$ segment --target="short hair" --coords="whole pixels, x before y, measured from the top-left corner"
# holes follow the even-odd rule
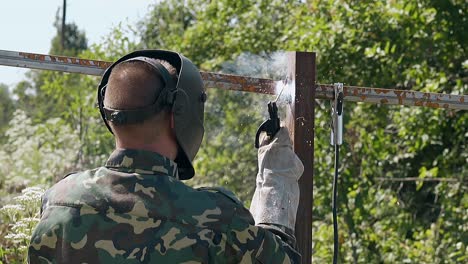
[[[158,71],[154,67],[147,63],[142,61],[125,61],[118,64],[112,69],[107,86],[104,101],[105,106],[116,109],[133,109],[147,106],[153,103],[159,95],[163,87],[163,83]],[[171,76],[177,82],[177,72],[176,68],[166,61],[157,59],[156,61],[162,64],[168,71]]]

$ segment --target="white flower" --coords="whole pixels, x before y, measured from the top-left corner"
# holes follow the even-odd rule
[[[14,211],[18,212],[19,211],[23,211],[24,209],[25,208],[21,205],[15,204],[9,204],[7,205],[6,205],[1,208],[0,207],[0,211],[5,212],[10,212]]]
[[[29,227],[28,226],[28,225],[22,221],[20,221],[18,222],[12,226],[12,230],[15,232],[20,232],[18,231],[23,230]]]
[[[7,235],[6,234],[5,238],[12,241],[14,243],[21,243],[25,241],[26,240],[27,242],[30,238],[30,236],[29,234],[21,233],[11,233]]]
[[[22,223],[27,224],[37,224],[40,220],[40,218],[32,217],[26,217],[28,218],[23,218],[21,221]]]

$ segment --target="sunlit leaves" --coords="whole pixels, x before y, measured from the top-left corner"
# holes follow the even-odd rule
[[[274,1],[265,7],[262,1],[240,1],[229,4],[224,1],[186,1],[176,7],[170,0],[155,6],[153,14],[164,11],[172,14],[170,22],[178,24],[176,34],[144,34],[148,44],[156,41],[166,47],[181,50],[203,68],[214,69],[243,52],[259,53],[282,49],[289,50],[316,51],[318,55],[318,81],[322,83],[342,81],[346,84],[462,94],[468,90],[465,78],[467,72],[465,46],[467,33],[462,31],[466,24],[466,3],[462,1],[312,1]],[[346,103],[345,108],[346,130],[341,162],[340,203],[341,229],[346,242],[342,246],[341,258],[345,262],[371,263],[418,262],[458,262],[460,249],[452,247],[452,241],[461,241],[460,231],[467,228],[461,219],[460,198],[466,188],[456,183],[388,182],[384,178],[454,177],[466,182],[468,157],[466,153],[467,117],[463,112],[417,108],[380,106]],[[315,176],[314,181],[314,261],[331,262],[331,242],[329,224],[333,151],[329,144],[329,105],[320,101],[316,106]],[[234,179],[240,175],[231,162],[239,158],[236,150],[228,150],[216,141],[205,142],[214,147],[202,149],[199,172],[213,178],[226,180],[217,182],[238,190]],[[207,127],[214,123],[215,131],[226,124],[235,124],[233,116],[242,124],[242,112],[224,101],[210,106],[215,115],[207,114]],[[235,133],[229,130],[221,132],[218,140],[230,142]],[[238,163],[244,164],[244,172],[251,172],[251,164],[240,159]],[[189,12],[188,23],[180,24],[180,15]],[[149,21],[148,26],[156,33],[161,26]],[[448,196],[458,198],[445,201]],[[159,21],[154,15],[150,21]],[[250,112],[260,110],[248,108]],[[250,143],[246,137],[244,145]]]

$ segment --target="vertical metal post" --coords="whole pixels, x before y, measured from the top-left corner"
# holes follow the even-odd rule
[[[297,247],[302,256],[302,264],[312,263],[312,218],[313,196],[313,173],[314,151],[314,118],[316,79],[316,54],[309,52],[290,52],[288,55],[288,70],[289,78],[293,81],[295,92],[291,106],[290,116],[285,120],[292,136],[293,142],[294,150],[303,163],[304,167],[304,172],[299,182],[300,190],[300,201],[296,220],[295,233],[297,241]]]

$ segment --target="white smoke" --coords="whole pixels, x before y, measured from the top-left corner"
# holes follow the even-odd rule
[[[295,85],[293,81],[287,79],[288,75],[288,59],[287,52],[281,51],[271,53],[263,53],[257,54],[247,53],[243,53],[234,60],[223,64],[222,67],[222,72],[226,73],[259,78],[266,78],[276,80],[275,90],[276,94],[275,96],[258,96],[256,102],[252,106],[252,111],[259,111],[265,118],[268,116],[266,102],[277,100],[277,104],[279,108],[280,119],[284,121],[286,117],[291,110],[290,105],[294,99]]]
[[[291,80],[287,80],[288,69],[287,58],[287,53],[283,51],[277,51],[279,52],[257,54],[247,53],[243,53],[234,60],[223,64],[221,69],[224,73],[240,75],[252,77],[273,79],[277,81],[275,87],[276,95],[282,94],[278,99],[278,104],[290,104],[294,97],[294,84]]]
[[[282,80],[286,79],[287,73],[287,59],[286,52],[274,52],[269,54],[265,53],[257,54],[247,53],[243,53],[234,60],[230,62],[227,62],[222,65],[222,71],[226,73],[247,76],[261,78],[267,78],[277,80]]]

